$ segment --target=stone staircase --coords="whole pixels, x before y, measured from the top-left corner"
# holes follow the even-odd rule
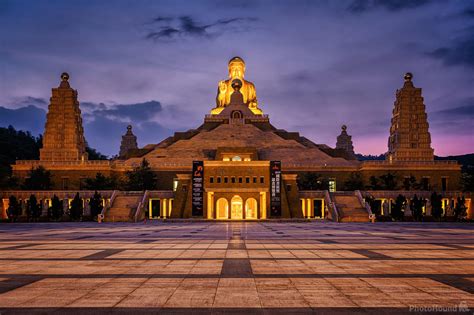
[[[335,204],[340,217],[340,222],[369,222],[369,215],[364,205],[362,205],[357,195],[353,192],[331,192],[331,198]]]
[[[144,192],[122,192],[117,194],[110,208],[106,211],[104,221],[107,222],[133,222],[135,213],[138,206],[140,202],[143,197]]]

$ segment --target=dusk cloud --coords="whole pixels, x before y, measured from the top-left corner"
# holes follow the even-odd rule
[[[221,19],[209,24],[200,24],[195,19],[190,16],[181,16],[176,18],[168,17],[160,17],[154,18],[152,22],[154,29],[149,31],[145,38],[155,40],[191,37],[205,37],[209,38],[223,33],[230,30],[227,26],[232,25],[240,25],[241,26],[245,23],[251,23],[257,21],[257,18],[251,17],[241,17],[225,19]]]
[[[0,106],[0,127],[7,127],[11,125],[17,129],[20,129],[25,131],[29,131],[36,136],[43,133],[46,116],[46,111],[33,105],[29,105],[27,106],[14,109],[7,108]]]
[[[416,8],[433,2],[433,0],[355,0],[349,5],[348,9],[353,12],[361,12],[368,11],[373,9],[382,8],[386,9],[390,11],[399,11],[399,10]]]

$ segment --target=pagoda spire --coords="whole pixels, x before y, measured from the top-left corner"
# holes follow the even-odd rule
[[[74,161],[87,160],[86,143],[83,130],[81,114],[77,97],[78,95],[77,91],[71,88],[69,82],[69,73],[62,73],[59,88],[52,88],[52,95],[48,109],[47,117],[43,139],[43,145],[40,151],[40,161]]]
[[[336,148],[336,149],[340,149],[345,151],[346,152],[352,157],[356,156],[355,155],[352,139],[352,135],[351,137],[347,132],[347,126],[342,124],[341,129],[341,134],[337,137]]]
[[[410,73],[406,73],[404,77],[405,81],[403,87],[396,92],[396,99],[394,104],[393,115],[391,121],[390,136],[388,140],[388,151],[385,159],[391,161],[434,161],[434,153],[431,144],[431,139],[425,106],[423,102],[422,89],[414,86],[412,80],[414,76]]]
[[[131,125],[128,125],[126,134],[122,136],[121,146],[120,147],[119,158],[122,159],[126,158],[129,151],[131,150],[138,149],[137,141],[137,137],[133,134]]]

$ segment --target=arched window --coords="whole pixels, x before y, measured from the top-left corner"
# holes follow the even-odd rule
[[[245,207],[245,213],[246,219],[257,219],[257,211],[258,207],[257,204],[257,200],[253,198],[249,198],[246,200]]]
[[[228,219],[228,208],[229,208],[227,199],[223,198],[219,198],[217,201],[217,205],[216,209],[217,219]]]
[[[242,158],[239,156],[233,156],[232,159],[232,161],[242,161]]]
[[[233,111],[231,115],[232,118],[235,119],[242,119],[242,115],[243,116],[241,111],[236,111],[238,110],[234,111]]]

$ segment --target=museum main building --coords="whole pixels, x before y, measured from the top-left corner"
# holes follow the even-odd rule
[[[392,203],[400,191],[340,191],[346,181],[357,176],[367,182],[372,177],[379,177],[389,173],[401,180],[415,178],[423,186],[415,193],[429,200],[430,191],[442,192],[445,205],[458,196],[461,167],[456,161],[435,161],[421,89],[415,87],[410,73],[405,74],[403,86],[397,91],[391,122],[386,159],[381,161],[358,161],[355,156],[351,138],[344,125],[335,148],[315,143],[296,132],[291,132],[276,128],[258,105],[255,85],[245,79],[245,63],[240,57],[234,57],[228,62],[229,79],[219,82],[216,103],[199,127],[183,132],[178,132],[160,142],[139,148],[131,126],[123,136],[119,158],[111,160],[88,160],[77,91],[70,87],[68,74],[63,73],[59,87],[53,88],[39,160],[19,160],[12,166],[15,177],[25,178],[31,169],[41,165],[52,173],[55,192],[36,192],[46,207],[54,194],[64,200],[70,200],[77,190],[86,201],[93,192],[80,190],[86,178],[95,178],[97,173],[109,176],[123,177],[146,159],[157,178],[157,190],[136,192],[128,191],[102,191],[106,206],[103,213],[107,221],[138,221],[148,218],[196,218],[216,220],[257,220],[273,218],[324,218],[336,221],[368,221],[373,212],[363,199],[369,194],[387,206],[379,209],[379,213],[389,211]],[[304,178],[327,178],[328,189],[319,190],[303,189],[297,180]],[[7,192],[17,195],[19,199],[27,199],[30,192]],[[470,202],[467,198],[468,214],[472,216]],[[407,198],[416,192],[403,192]],[[6,191],[3,198],[8,198]]]

